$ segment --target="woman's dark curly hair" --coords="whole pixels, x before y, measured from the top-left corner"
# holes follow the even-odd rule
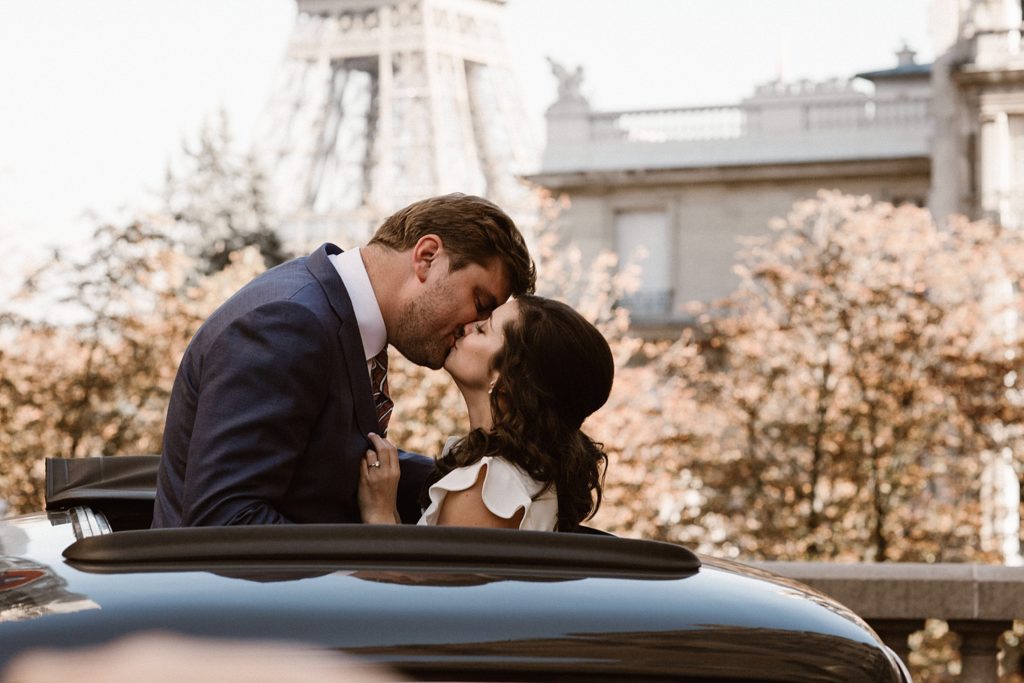
[[[474,429],[439,460],[426,488],[452,470],[478,461],[484,456],[498,456],[514,463],[547,488],[556,486],[558,505],[557,530],[570,531],[597,512],[602,497],[601,487],[608,456],[580,428],[585,418],[605,404],[612,386],[614,367],[610,346],[598,330],[568,305],[546,298],[526,295],[516,298],[519,316],[505,324],[504,345],[492,361],[499,375],[490,395],[493,430]]]

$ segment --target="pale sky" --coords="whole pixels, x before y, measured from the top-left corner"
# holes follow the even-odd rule
[[[239,138],[247,139],[269,94],[275,68],[281,59],[295,13],[294,0],[0,0],[0,247],[8,259],[44,243],[65,243],[84,234],[81,216],[85,210],[112,217],[119,207],[139,207],[160,184],[163,170],[186,136],[194,136],[202,121],[224,107]],[[544,57],[585,68],[584,92],[596,109],[623,109],[696,104],[726,104],[751,93],[754,86],[778,77],[820,79],[895,66],[894,52],[906,41],[918,51],[919,62],[933,58],[928,36],[928,0],[507,0],[506,37],[519,74],[527,107],[540,131],[545,107],[554,99],[556,86]]]

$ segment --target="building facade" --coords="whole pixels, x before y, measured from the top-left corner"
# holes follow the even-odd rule
[[[594,111],[579,91],[582,74],[555,65],[560,97],[547,111],[548,136],[540,170],[530,180],[572,200],[563,222],[587,258],[609,248],[625,259],[642,258],[642,287],[630,304],[635,321],[652,327],[684,323],[687,301],[712,301],[730,292],[738,282],[732,272],[740,236],[763,234],[771,218],[786,215],[795,201],[812,197],[823,188],[890,202],[928,205],[940,220],[952,213],[996,218],[1007,225],[1020,226],[1024,200],[1024,64],[1021,53],[1021,8],[1019,0],[934,0],[931,11],[937,61],[919,65],[908,47],[898,52],[895,66],[826,82],[768,83],[738,103],[716,106],[609,112]]]

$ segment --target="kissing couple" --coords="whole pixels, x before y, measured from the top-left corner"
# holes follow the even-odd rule
[[[613,358],[606,340],[582,315],[561,302],[532,295],[536,272],[522,235],[506,212],[481,197],[452,194],[419,201],[388,217],[365,247],[343,251],[330,243],[259,275],[213,312],[190,341],[175,378],[166,421],[153,520],[153,527],[294,523],[409,523],[572,531],[597,510],[607,457],[581,429],[582,421],[606,402],[613,382]],[[465,399],[470,433],[450,439],[437,460],[399,450],[386,438],[392,407],[386,375],[389,345],[412,362],[433,369],[445,368]]]

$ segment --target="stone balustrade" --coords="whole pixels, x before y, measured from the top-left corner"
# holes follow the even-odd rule
[[[858,91],[828,92],[810,91],[804,94],[774,93],[759,94],[732,105],[725,105],[601,112],[591,110],[584,100],[554,104],[547,112],[548,139],[540,172],[546,173],[719,165],[736,165],[854,159],[928,156],[931,126],[930,100],[927,95],[872,96]]]
[[[998,680],[998,637],[1012,627],[1013,619],[1024,619],[1024,567],[1014,567],[960,564],[887,563],[865,564],[837,564],[802,562],[760,562],[756,566],[782,576],[797,580],[833,597],[863,617],[892,649],[906,661],[909,651],[907,640],[910,634],[922,628],[926,619],[943,619],[959,637],[962,668],[959,680],[969,683],[992,683]]]
[[[799,101],[792,103],[751,99],[740,104],[602,112],[593,112],[589,115],[592,139],[625,139],[637,142],[654,142],[727,139],[758,136],[796,129],[811,132],[815,131],[928,125],[929,98],[925,97],[875,98],[859,97],[833,100]],[[771,116],[772,110],[785,110],[786,117]]]
[[[594,139],[624,139],[639,142],[662,142],[674,140],[702,140],[739,138],[745,134],[744,112],[739,105],[712,106],[604,112],[591,113],[592,134]]]

